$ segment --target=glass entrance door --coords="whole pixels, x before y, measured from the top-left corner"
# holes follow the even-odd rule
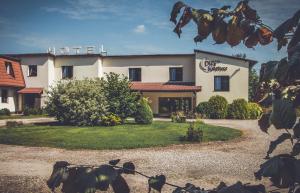
[[[159,100],[159,114],[163,116],[169,115],[173,112],[179,111],[183,111],[186,112],[191,111],[192,107],[192,98],[190,97],[184,97],[180,98],[176,97],[160,97]]]

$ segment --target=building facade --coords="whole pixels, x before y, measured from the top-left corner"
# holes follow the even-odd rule
[[[126,55],[104,56],[100,54],[55,55],[49,53],[35,54],[26,54],[10,55],[11,57],[18,58],[21,62],[26,87],[18,91],[23,97],[20,109],[26,106],[33,107],[44,107],[46,98],[46,92],[59,81],[63,79],[78,79],[102,77],[107,73],[112,72],[128,76],[132,83],[131,88],[135,91],[139,92],[144,96],[149,98],[154,114],[166,115],[179,109],[192,110],[199,102],[206,101],[213,95],[219,95],[223,96],[230,102],[235,99],[240,98],[248,99],[248,78],[249,70],[256,62],[252,60],[245,59],[204,51],[196,50],[191,54],[169,54],[147,55]]]
[[[0,56],[0,109],[4,108],[8,109],[12,112],[14,112],[18,111],[19,104],[21,103],[19,100],[19,95],[17,91],[25,87],[25,83],[20,63],[20,61],[10,57],[4,56]]]

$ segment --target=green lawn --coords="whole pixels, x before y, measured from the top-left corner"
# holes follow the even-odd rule
[[[7,128],[0,129],[0,143],[5,144],[9,144],[31,146],[41,146],[56,147],[70,149],[112,149],[133,148],[157,146],[164,146],[172,144],[180,144],[178,137],[185,134],[189,123],[183,123],[161,122],[157,121],[150,125],[139,125],[132,123],[126,123],[126,124],[113,127],[104,127],[100,126],[96,127],[85,127],[63,126],[37,125],[26,125],[15,128]],[[241,136],[241,132],[233,129],[203,124],[201,124],[204,134],[204,141],[229,140]]]
[[[48,117],[48,115],[30,115],[26,116],[22,115],[12,115],[8,116],[0,116],[0,120],[9,119],[26,119],[37,118],[44,117]]]

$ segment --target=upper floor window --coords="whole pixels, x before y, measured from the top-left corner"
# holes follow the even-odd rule
[[[62,78],[65,79],[69,79],[73,78],[73,66],[62,66]]]
[[[28,68],[28,75],[29,77],[33,77],[37,76],[37,65],[29,65]]]
[[[129,79],[132,81],[141,81],[141,68],[129,68]]]
[[[214,90],[217,91],[229,91],[230,86],[229,85],[229,76],[215,76],[214,79]]]
[[[6,89],[2,89],[1,92],[1,102],[4,103],[8,103],[8,90]]]
[[[11,62],[5,62],[6,72],[7,74],[14,77],[14,74],[12,64]]]
[[[173,67],[169,69],[170,79],[170,81],[182,81],[183,79],[183,68],[179,67]]]

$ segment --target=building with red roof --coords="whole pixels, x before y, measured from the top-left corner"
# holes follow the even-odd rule
[[[22,110],[25,106],[32,107],[44,107],[47,96],[47,91],[59,81],[65,79],[74,79],[95,78],[104,77],[106,73],[112,72],[125,75],[132,81],[130,86],[133,91],[141,93],[145,97],[149,98],[151,108],[154,113],[163,116],[179,110],[189,111],[193,111],[199,102],[207,101],[212,95],[219,95],[223,96],[230,102],[238,98],[243,98],[248,100],[248,81],[249,70],[257,61],[221,54],[199,50],[195,50],[194,53],[186,54],[155,54],[133,55],[103,55],[100,53],[92,53],[89,51],[86,53],[57,53],[14,54],[16,55],[9,55],[20,60],[26,87],[24,87],[21,76],[15,77],[17,79],[13,82],[10,76],[5,74],[5,78],[0,78],[3,85],[8,83],[10,87],[18,86],[17,95],[21,96],[19,105]],[[19,74],[20,70],[15,67],[15,75]],[[3,68],[2,73],[7,71]]]
[[[19,98],[18,91],[19,90],[25,87],[25,83],[23,74],[21,66],[19,60],[11,57],[5,56],[0,56],[0,109],[6,108],[10,110],[11,112],[15,112],[18,111]]]

